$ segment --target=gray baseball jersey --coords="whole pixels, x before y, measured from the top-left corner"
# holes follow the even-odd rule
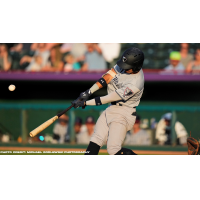
[[[116,65],[104,75],[103,78],[108,81],[107,89],[109,94],[114,91],[123,99],[116,103],[116,105],[112,105],[105,110],[101,115],[98,120],[96,124],[95,129],[90,141],[91,141],[97,144],[101,147],[107,140],[107,150],[109,154],[114,155],[120,150],[126,136],[127,131],[131,130],[135,122],[136,117],[134,113],[135,113],[136,109],[135,107],[139,105],[140,99],[142,95],[144,87],[144,77],[142,69],[136,74],[128,74],[118,66]]]
[[[123,100],[116,102],[129,107],[135,107],[139,105],[140,99],[143,93],[144,87],[144,75],[142,69],[136,74],[129,74],[125,72],[126,71],[122,69],[117,65],[116,64],[113,68],[114,70],[107,72],[110,73],[113,77],[113,78],[110,82],[107,87],[108,94],[114,91],[122,98],[122,99]]]

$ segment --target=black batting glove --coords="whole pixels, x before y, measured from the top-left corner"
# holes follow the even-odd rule
[[[80,94],[78,99],[74,101],[80,100],[78,101],[87,101],[92,94],[89,88],[88,90],[87,90],[84,92],[83,92]],[[86,105],[85,105],[81,107],[83,108],[81,109],[85,109]]]
[[[80,98],[77,99],[71,102],[74,106],[74,108],[82,107],[83,110],[86,106],[85,101],[80,101]]]
[[[79,97],[82,101],[87,101],[92,94],[91,93],[90,89],[86,90],[86,91],[81,93]]]

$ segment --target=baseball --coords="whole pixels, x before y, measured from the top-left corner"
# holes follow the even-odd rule
[[[14,91],[16,87],[14,86],[16,85],[11,85],[8,87],[9,91]]]

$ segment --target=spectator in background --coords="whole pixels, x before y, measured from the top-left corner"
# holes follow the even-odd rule
[[[86,58],[84,56],[87,50],[87,48],[86,44],[82,43],[73,43],[72,47],[70,52],[77,61],[82,61]]]
[[[80,134],[79,132],[76,136],[77,145],[78,144],[88,144],[90,141],[90,139],[94,131],[95,121],[93,117],[92,116],[88,116],[86,120],[85,127],[84,124],[81,128]]]
[[[82,61],[84,60],[84,56],[87,50],[87,48],[86,44],[82,43],[65,43],[61,45],[60,51],[64,54],[65,54],[69,52],[70,52],[71,55],[78,61]]]
[[[52,48],[60,46],[62,44],[58,43],[45,43],[46,45],[46,50],[50,51]],[[61,47],[59,47],[59,48],[60,48]]]
[[[78,117],[75,119],[74,129],[75,133],[75,134],[79,134],[81,131],[82,123],[82,119]]]
[[[63,64],[62,59],[62,53],[60,51],[58,46],[56,46],[52,48],[50,52],[50,57],[46,65],[46,67],[45,65],[42,69],[42,71],[53,72],[59,72],[63,71],[64,62]]]
[[[4,44],[0,44],[0,72],[1,70],[3,71],[7,71],[11,69],[12,59],[10,55],[8,53],[8,49],[6,45]]]
[[[181,56],[181,60],[180,61],[183,65],[185,68],[185,70],[188,65],[193,59],[193,55],[189,53],[188,54],[189,48],[189,44],[187,43],[181,43],[180,47],[181,46],[180,52]]]
[[[53,133],[53,143],[61,143],[61,144],[65,142],[69,142],[69,135],[68,131],[69,125],[68,127],[69,118],[66,114],[62,114],[64,115],[60,116],[57,122],[54,126],[53,131],[54,135]]]
[[[158,140],[158,144],[161,145],[171,145],[171,139],[172,129],[171,125],[172,117],[172,113],[166,113],[161,119],[157,125],[156,134],[156,139]],[[177,138],[177,144],[185,146],[187,145],[187,138],[188,134],[184,126],[178,121],[176,121],[175,124],[175,130]]]
[[[121,48],[121,44],[119,43],[99,43],[99,47],[101,48],[102,52],[102,54],[107,63],[108,63],[110,69],[111,68],[113,67],[112,64],[114,65],[116,65],[112,63],[114,59],[119,57],[120,52]]]
[[[42,67],[42,57],[40,56],[34,56],[33,60],[25,70],[27,71],[36,72],[41,71]]]
[[[106,64],[106,62],[102,55],[102,52],[100,48],[97,44],[90,43],[88,44],[87,45],[87,51],[85,55],[85,62],[83,66],[82,67],[82,71],[96,71],[105,70],[107,69]]]
[[[70,52],[72,48],[73,43],[63,43],[60,48],[60,52],[64,54]]]
[[[15,52],[21,54],[19,55],[27,54],[28,54],[28,53],[30,50],[32,43],[17,43],[19,44],[15,44],[10,50],[11,52]]]
[[[176,70],[180,71],[183,70],[181,71],[185,70],[185,69],[181,62],[180,63],[181,57],[181,56],[180,52],[174,51],[170,53],[170,65],[165,68],[165,70],[169,71],[172,70]]]
[[[187,67],[187,71],[188,73],[192,72],[196,73],[197,71],[199,74],[200,70],[200,49],[197,49],[195,53],[195,60],[190,62]]]
[[[64,70],[62,71],[66,72],[75,71],[79,71],[81,69],[81,65],[77,62],[76,61],[73,55],[71,54],[67,54],[64,59],[66,63],[64,66]]]
[[[140,128],[140,117],[138,114],[136,117],[136,120],[132,130],[129,130],[131,131],[127,133],[126,138],[124,144],[125,145],[149,145],[151,144],[151,140],[149,134],[144,130]]]
[[[35,56],[40,56],[42,59],[42,67],[47,65],[48,60],[50,55],[50,52],[47,48],[47,44],[45,43],[33,43],[31,46],[31,50],[35,52],[34,55]],[[30,66],[34,61],[33,57],[26,55],[22,57],[20,61],[20,65],[23,65],[25,63],[30,63]]]
[[[30,56],[33,52],[31,50],[31,45],[33,44],[29,43],[17,43],[19,44],[15,44],[10,50],[10,53],[12,57],[13,60],[12,65],[12,69],[14,70],[21,69],[25,69],[28,65],[28,63],[24,63],[24,64],[20,66],[20,64],[19,64],[21,59],[24,55],[28,55]]]

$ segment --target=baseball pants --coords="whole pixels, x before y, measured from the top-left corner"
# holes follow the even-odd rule
[[[135,113],[133,116],[132,114],[137,111],[136,110],[135,108],[131,108],[124,106],[111,105],[110,107],[109,107],[102,113],[97,121],[94,132],[90,140],[91,141],[97,144],[101,147],[107,142],[107,148],[108,154],[113,155],[117,153],[122,147],[122,145],[126,136],[127,131],[129,131],[133,126],[135,122],[136,118]]]

